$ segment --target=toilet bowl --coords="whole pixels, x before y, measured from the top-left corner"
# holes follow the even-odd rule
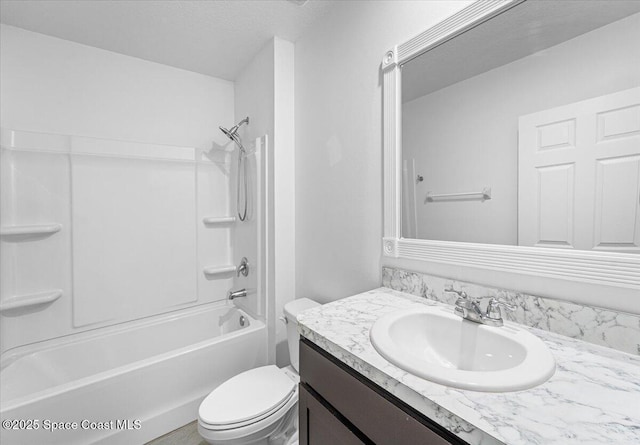
[[[198,414],[198,432],[207,443],[214,445],[297,445],[297,410],[299,377],[298,372],[298,347],[299,337],[296,317],[299,312],[317,306],[316,302],[303,298],[286,304],[284,309],[291,365],[282,369],[270,364],[243,372],[231,378],[212,391],[201,403]]]

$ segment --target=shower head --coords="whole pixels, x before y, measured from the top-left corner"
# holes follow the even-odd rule
[[[248,194],[247,163],[246,157],[247,153],[242,143],[238,134],[238,131],[241,126],[249,123],[249,117],[247,116],[242,120],[230,129],[220,126],[219,129],[236,144],[239,149],[238,152],[237,197],[237,210],[239,219],[244,222],[247,217],[248,203]],[[243,210],[241,210],[241,175],[244,179],[244,205]]]
[[[239,146],[242,148],[242,145],[240,141],[239,137],[237,133],[240,127],[245,124],[249,124],[249,117],[242,120],[237,124],[230,129],[226,129],[225,127],[220,126],[219,128],[222,132]]]

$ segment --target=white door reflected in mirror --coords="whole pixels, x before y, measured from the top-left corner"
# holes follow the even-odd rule
[[[531,246],[571,248],[585,250],[591,249],[635,253],[640,252],[640,202],[638,195],[640,174],[640,88],[635,88],[523,116],[519,121],[518,241],[520,245]]]

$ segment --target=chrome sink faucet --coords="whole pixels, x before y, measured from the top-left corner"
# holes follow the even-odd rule
[[[480,300],[469,297],[464,291],[459,291],[451,287],[444,292],[454,293],[458,295],[455,305],[454,313],[467,320],[478,323],[499,327],[504,325],[500,307],[510,311],[514,311],[517,307],[491,296],[485,313],[480,306]]]

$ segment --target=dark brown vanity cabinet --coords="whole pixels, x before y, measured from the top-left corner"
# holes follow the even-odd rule
[[[306,339],[300,339],[300,396],[299,409],[300,417],[299,440],[301,445],[346,445],[367,444],[390,445],[445,445],[449,444],[462,445],[466,443],[338,360]]]

